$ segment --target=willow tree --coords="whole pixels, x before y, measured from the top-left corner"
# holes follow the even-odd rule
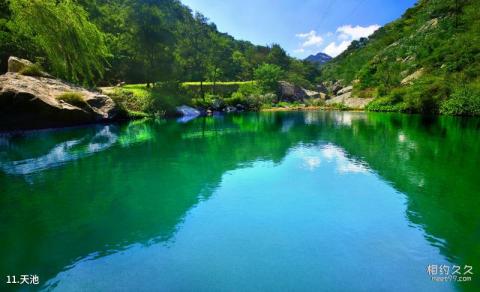
[[[72,0],[10,0],[10,6],[13,16],[11,26],[19,32],[31,37],[33,41],[43,52],[53,73],[58,76],[74,82],[89,83],[94,83],[95,79],[103,75],[108,55],[108,50],[105,44],[103,33],[99,31],[95,25],[89,21],[87,12]]]

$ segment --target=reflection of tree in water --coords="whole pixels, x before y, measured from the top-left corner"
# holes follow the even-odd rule
[[[408,220],[423,227],[433,244],[438,245],[447,257],[479,266],[479,198],[472,195],[480,193],[475,177],[476,162],[480,161],[478,134],[479,123],[472,119],[468,124],[456,119],[424,120],[415,116],[380,114],[307,112],[303,113],[275,113],[232,115],[216,118],[200,118],[183,124],[172,122],[135,122],[117,127],[107,126],[116,140],[103,138],[101,143],[95,137],[105,128],[91,128],[77,129],[73,138],[64,132],[51,132],[29,139],[28,143],[13,139],[7,143],[20,159],[13,160],[9,153],[10,162],[45,157],[69,141],[85,141],[77,145],[71,145],[67,152],[72,159],[45,166],[49,170],[33,172],[29,175],[32,186],[19,177],[0,175],[0,184],[5,195],[0,198],[2,208],[0,230],[18,230],[18,233],[7,233],[0,245],[3,259],[0,270],[6,272],[43,271],[44,279],[51,277],[76,259],[91,255],[98,256],[138,242],[146,244],[171,240],[187,211],[203,199],[207,199],[220,182],[223,174],[230,170],[248,166],[259,160],[281,162],[291,148],[300,144],[308,146],[329,142],[360,165],[364,162],[397,189],[408,196]],[[34,147],[30,145],[43,145],[42,141],[48,141],[49,148]],[[29,249],[29,255],[19,256]],[[103,134],[97,137],[110,137]]]
[[[407,216],[410,221],[423,229],[432,245],[438,246],[443,254],[453,262],[480,266],[480,196],[480,184],[478,184],[478,163],[480,159],[480,141],[478,137],[480,126],[480,120],[449,117],[436,118],[417,116],[381,114],[368,114],[366,119],[353,121],[350,127],[343,127],[334,131],[325,131],[320,137],[333,142],[343,148],[351,155],[363,160],[385,180],[389,182],[399,191],[407,195],[408,205]]]

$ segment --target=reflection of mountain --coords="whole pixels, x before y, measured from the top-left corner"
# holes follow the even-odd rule
[[[14,176],[0,173],[0,206],[1,258],[0,271],[11,274],[29,271],[41,271],[40,276],[46,280],[79,259],[89,256],[96,257],[138,242],[145,244],[170,240],[187,212],[200,201],[209,197],[227,171],[246,166],[261,159],[279,163],[291,148],[299,144],[314,145],[320,141],[333,143],[322,149],[324,156],[334,158],[348,156],[358,162],[351,166],[346,159],[338,159],[338,172],[367,171],[364,162],[408,197],[409,219],[414,223],[419,224],[448,257],[463,263],[478,265],[480,239],[478,234],[480,219],[478,214],[480,198],[473,196],[480,193],[475,177],[476,165],[480,159],[478,135],[479,123],[475,119],[465,124],[460,120],[446,118],[436,121],[410,116],[380,114],[307,112],[303,113],[271,113],[199,119],[183,124],[172,122],[138,123],[108,128],[115,140],[105,139],[106,143],[95,142],[105,128],[82,128],[67,132],[49,132],[26,138],[12,138],[2,142],[2,170],[18,161],[40,161],[55,149],[64,149],[67,154],[78,153],[74,158],[47,165],[45,171],[30,172],[28,182],[18,175]],[[84,141],[82,149],[76,152],[66,146],[67,141]],[[316,161],[307,157],[305,167],[315,167]],[[452,182],[455,175],[464,179]],[[102,147],[89,147],[99,143]]]

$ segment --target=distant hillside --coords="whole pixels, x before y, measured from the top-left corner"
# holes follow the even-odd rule
[[[315,55],[311,55],[306,58],[305,61],[307,61],[318,64],[324,64],[329,61],[332,60],[332,57],[324,53],[320,52],[319,53]]]
[[[415,6],[407,10],[401,18],[381,28],[368,38],[353,42],[347,50],[324,66],[319,80],[342,80],[345,84],[354,83],[354,94],[360,97],[376,97],[377,99],[368,106],[369,110],[397,111],[467,115],[480,115],[480,0],[420,0]]]

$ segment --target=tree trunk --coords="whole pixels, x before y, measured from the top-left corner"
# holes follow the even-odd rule
[[[217,68],[215,68],[214,71],[213,79],[213,83],[212,94],[215,94],[216,88],[216,84],[217,72]]]

